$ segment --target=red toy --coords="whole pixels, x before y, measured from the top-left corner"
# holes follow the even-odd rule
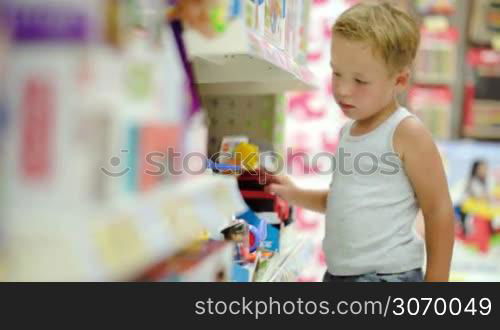
[[[238,177],[238,183],[241,194],[247,204],[251,210],[257,213],[268,212],[275,212],[280,220],[285,223],[290,222],[291,218],[290,206],[287,202],[276,195],[271,194],[264,191],[266,185],[269,181],[271,175],[263,171],[256,171],[254,172],[246,172]]]

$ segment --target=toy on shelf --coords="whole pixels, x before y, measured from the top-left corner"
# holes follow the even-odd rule
[[[221,33],[225,32],[231,20],[237,17],[241,14],[241,0],[224,0],[217,6],[213,8],[210,12],[210,18],[213,25],[217,33]]]
[[[418,12],[425,15],[430,14],[434,14],[449,15],[453,14],[456,10],[456,0],[418,0],[414,2]]]
[[[469,26],[469,38],[474,45],[489,46],[495,46],[498,42],[500,27],[500,2],[497,0],[476,0],[471,2],[471,16]]]
[[[498,37],[498,33],[500,33],[500,1],[498,0],[491,0],[490,3],[489,9],[487,17],[487,25],[489,30],[494,32],[495,34],[496,32],[496,37]]]
[[[273,212],[276,216],[275,221],[270,222],[274,224],[278,224],[281,222],[288,222],[290,219],[290,211],[288,203],[277,195],[271,194],[265,191],[266,184],[268,180],[268,174],[261,170],[258,170],[254,173],[246,172],[238,177],[238,186],[243,197],[252,210],[259,213],[268,212]]]
[[[252,171],[256,170],[259,166],[259,147],[256,145],[248,143],[240,143],[235,147],[234,152],[236,164],[240,165],[243,168],[248,171]]]
[[[245,220],[248,224],[249,232],[250,232],[249,239],[249,251],[254,252],[260,247],[262,242],[266,239],[267,235],[267,222],[256,215],[251,209],[247,209],[247,210],[237,215],[236,218]]]
[[[469,217],[469,222],[471,229],[469,233],[458,236],[467,243],[477,247],[481,253],[487,253],[490,248],[491,238],[496,234],[500,234],[500,230],[492,225],[500,218],[500,204],[493,204],[486,201],[472,198],[469,198],[463,202],[460,208],[457,212],[460,217],[462,216]]]
[[[286,9],[286,0],[265,0],[265,34],[266,38],[272,42],[276,47],[283,49],[285,41],[285,31]]]
[[[264,0],[245,0],[246,6],[246,25],[251,28],[255,30],[262,35],[264,34]]]
[[[235,256],[235,260],[242,263],[255,261],[255,255],[250,252],[250,234],[249,225],[245,221],[241,220],[237,220],[224,229],[220,232],[224,235],[225,240],[231,241],[236,243]]]
[[[231,280],[235,282],[249,282],[253,281],[254,274],[262,253],[260,249],[260,239],[257,243],[256,238],[258,234],[255,227],[251,225],[246,221],[242,220],[236,220],[221,232],[227,241],[231,241],[236,244],[235,251]],[[254,250],[250,248],[254,246]],[[255,248],[259,246],[259,250]]]
[[[235,148],[241,143],[248,143],[249,140],[247,136],[225,136],[222,140],[219,153],[218,162],[222,164],[237,165],[241,165],[236,163],[235,154]]]
[[[448,85],[454,82],[457,72],[457,65],[458,29],[450,28],[443,31],[434,31],[427,29],[422,29],[422,40],[419,51],[417,55],[415,70],[415,81],[420,84],[444,85]]]
[[[422,121],[436,138],[445,139],[449,138],[451,134],[451,130],[450,123],[452,103],[453,98],[452,91],[447,87],[437,87],[415,86],[409,91],[408,103]]]
[[[471,48],[468,54],[468,64],[473,74],[467,83],[464,106],[464,115],[463,128],[465,136],[473,138],[481,138],[496,139],[500,138],[500,98],[497,91],[500,86],[500,54],[491,49],[481,48]]]
[[[258,169],[260,165],[260,160],[259,147],[254,144],[248,143],[248,137],[244,136],[225,136],[221,144],[220,152],[212,157],[217,156],[215,160],[211,159],[210,158],[209,165],[212,169],[216,169],[224,173],[230,174],[232,173],[239,174],[243,171],[254,171]]]
[[[174,20],[179,19],[189,27],[194,29],[206,37],[215,37],[217,34],[225,32],[231,20],[237,17],[241,14],[241,0],[177,0],[166,13],[169,20]]]
[[[267,223],[267,234],[266,238],[263,242],[263,248],[272,251],[280,251],[280,236],[281,230],[292,222],[292,209],[289,204],[278,196],[265,192],[265,187],[269,180],[269,174],[262,170],[258,170],[255,172],[245,172],[238,177],[238,185],[242,196],[245,202],[256,215]]]

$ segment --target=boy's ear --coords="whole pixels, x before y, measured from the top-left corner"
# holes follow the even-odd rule
[[[398,91],[402,91],[408,87],[410,82],[411,73],[409,68],[405,68],[396,75],[396,89],[397,87]]]

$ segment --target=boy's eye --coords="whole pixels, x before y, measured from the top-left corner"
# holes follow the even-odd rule
[[[356,83],[363,84],[368,84],[368,82],[357,79],[355,79]]]
[[[334,72],[334,74],[336,77],[340,77],[342,75],[338,74],[340,73]]]

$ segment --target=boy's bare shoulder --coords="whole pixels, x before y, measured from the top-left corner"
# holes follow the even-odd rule
[[[394,133],[393,142],[394,148],[397,153],[404,157],[404,155],[410,152],[413,153],[417,153],[421,152],[423,156],[426,152],[435,151],[436,147],[432,135],[419,119],[415,117],[409,117],[400,122]]]

